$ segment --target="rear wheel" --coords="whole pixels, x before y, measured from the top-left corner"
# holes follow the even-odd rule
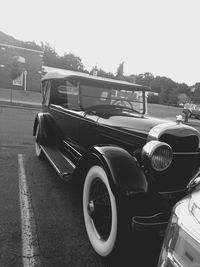
[[[115,196],[112,192],[110,186],[106,173],[102,167],[96,165],[96,166],[91,167],[86,176],[83,192],[83,210],[85,225],[89,239],[93,248],[99,255],[103,257],[107,257],[112,255],[119,249],[119,245],[122,245],[119,240],[121,235],[121,230],[120,221],[120,213],[119,208],[117,205],[117,200]]]
[[[39,159],[43,159],[44,157],[44,153],[41,148],[41,146],[39,141],[40,137],[39,139],[40,131],[40,129],[39,122],[36,127],[36,131],[35,142],[35,149],[36,155]]]

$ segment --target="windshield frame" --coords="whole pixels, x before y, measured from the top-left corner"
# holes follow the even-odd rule
[[[136,103],[136,102],[140,104],[141,106],[141,108],[137,110],[138,109],[132,109],[132,112],[135,114],[143,116],[146,114],[147,110],[147,99],[146,90],[139,90],[139,88],[133,89],[129,89],[123,88],[120,86],[116,86],[119,88],[114,88],[108,85],[108,86],[103,85],[99,84],[97,85],[93,84],[81,83],[80,81],[78,88],[79,86],[79,104],[82,110],[86,111],[87,109],[84,105],[83,100],[84,95],[83,92],[84,88],[83,86],[92,88],[93,86],[95,92],[96,90],[101,89],[103,90],[104,88],[108,93],[110,90],[110,100],[113,100],[111,96],[111,90],[115,90],[119,92],[140,92],[140,97],[142,101],[141,102],[137,101],[131,101]],[[118,98],[119,99],[114,99],[116,100],[123,101],[128,101],[128,99]],[[100,106],[100,104],[98,105],[92,105],[87,108],[89,108],[93,107],[95,110],[95,106]],[[101,98],[109,99],[107,97],[103,96],[99,96],[99,100]],[[124,106],[125,110],[126,109],[128,108]],[[110,106],[113,106],[111,103]],[[123,110],[123,105],[122,108]]]

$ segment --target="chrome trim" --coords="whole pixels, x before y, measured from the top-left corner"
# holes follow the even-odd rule
[[[144,156],[151,157],[156,149],[162,145],[166,145],[170,150],[172,148],[167,144],[166,143],[155,140],[153,141],[151,141],[144,145],[144,147],[142,149],[142,156]]]
[[[180,155],[178,154],[187,155],[199,155],[200,153],[200,152],[173,152],[173,155]]]
[[[85,112],[81,110],[77,111],[65,108],[59,105],[51,104],[50,104],[49,108],[52,110],[62,112],[60,113],[71,115],[72,117],[76,117],[83,118],[85,117],[81,117],[85,115]]]
[[[182,193],[187,192],[187,189],[179,189],[181,190],[167,191],[158,191],[158,194],[165,195],[170,195]]]
[[[182,124],[183,122],[183,116],[181,115],[176,115],[176,123],[178,124]]]
[[[74,168],[77,166],[63,154],[62,153],[63,159],[64,157],[66,161]]]
[[[72,150],[81,157],[83,155],[81,153],[77,151],[74,147],[67,142],[68,141],[63,140],[64,145],[66,145],[68,147],[70,147],[68,148]],[[65,155],[64,156],[65,158]],[[73,164],[73,163],[72,162],[72,164]]]
[[[183,124],[178,124],[175,122],[165,122],[167,123],[162,123],[155,126],[150,130],[147,138],[147,142],[151,141],[152,140],[159,140],[162,134],[163,135],[165,133],[171,134],[175,136],[185,137],[187,136],[196,135],[199,139],[200,141],[200,132],[194,128],[190,126]]]
[[[174,266],[175,267],[185,267],[182,265],[181,264],[179,261],[178,262],[175,256],[170,252],[169,251],[167,256],[171,262]]]
[[[146,162],[147,166],[157,171],[162,171],[166,170],[170,165],[172,161],[173,157],[173,155],[172,148],[166,143],[155,140],[153,140],[145,144],[143,148],[142,147],[141,155],[144,162],[145,164]],[[151,160],[153,155],[157,148],[159,148],[160,147],[166,147],[169,151],[171,155],[171,161],[169,165],[164,168],[160,170],[157,169],[157,170],[152,166],[152,160]]]

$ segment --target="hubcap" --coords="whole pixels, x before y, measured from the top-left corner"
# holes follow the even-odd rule
[[[88,205],[88,212],[91,217],[92,215],[95,211],[95,208],[94,201],[91,200]]]

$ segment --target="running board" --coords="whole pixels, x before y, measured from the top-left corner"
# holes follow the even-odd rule
[[[75,168],[75,165],[62,153],[55,147],[43,146],[41,144],[41,148],[45,155],[52,165],[61,178],[66,181],[69,181],[72,175]]]

